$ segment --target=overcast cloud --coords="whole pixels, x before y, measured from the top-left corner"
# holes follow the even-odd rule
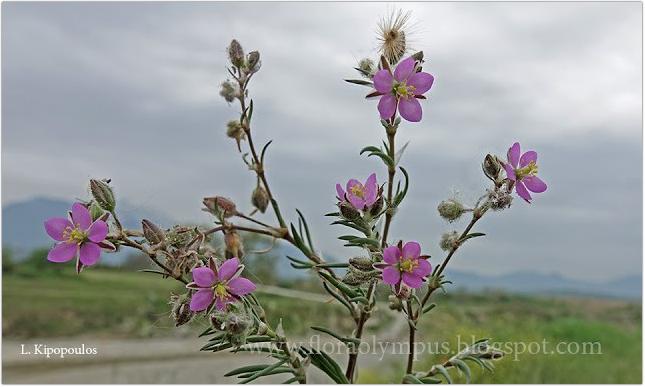
[[[352,68],[361,57],[376,56],[375,24],[390,7],[384,3],[4,3],[2,7],[2,161],[3,205],[42,195],[70,200],[82,194],[88,177],[111,177],[119,196],[134,204],[154,209],[182,221],[209,221],[200,210],[201,197],[222,193],[246,204],[255,180],[240,161],[233,142],[224,136],[225,121],[235,117],[236,109],[218,97],[218,85],[225,77],[225,46],[236,36],[247,50],[260,49],[263,66],[250,88],[255,102],[254,123],[257,141],[274,140],[267,158],[269,180],[291,219],[297,206],[309,217],[319,247],[327,255],[343,256],[348,253],[334,237],[345,231],[328,225],[322,214],[334,209],[335,183],[353,177],[365,177],[375,168],[381,180],[386,176],[377,160],[361,158],[357,151],[367,144],[378,144],[383,135],[374,101],[363,100],[366,89],[344,83],[341,79],[355,76]],[[426,53],[426,69],[437,78],[424,107],[423,123],[402,125],[399,143],[411,140],[403,161],[413,180],[408,198],[393,225],[394,237],[420,240],[434,259],[443,256],[437,246],[441,232],[464,225],[449,225],[437,218],[436,204],[456,191],[467,202],[478,196],[485,184],[479,165],[486,152],[501,154],[516,140],[540,153],[540,175],[550,186],[531,206],[517,199],[510,211],[486,217],[479,228],[489,236],[468,244],[454,261],[455,268],[491,273],[530,270],[561,273],[572,278],[599,280],[641,273],[642,155],[641,3],[512,3],[406,3],[403,8],[414,11],[413,46]]]

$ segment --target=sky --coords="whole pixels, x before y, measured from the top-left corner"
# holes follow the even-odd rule
[[[236,37],[247,51],[260,50],[262,67],[249,88],[254,101],[254,140],[260,144],[273,139],[266,158],[267,177],[288,219],[295,220],[295,207],[307,215],[317,247],[324,256],[340,258],[357,254],[335,238],[348,232],[321,215],[335,209],[335,183],[376,172],[380,182],[387,178],[382,163],[358,155],[362,146],[379,144],[384,136],[374,101],[363,99],[368,89],[342,82],[357,75],[353,68],[362,57],[377,58],[376,24],[393,6],[387,3],[82,3],[2,3],[2,205],[44,196],[71,201],[86,193],[87,179],[110,177],[120,199],[184,222],[210,222],[200,209],[202,196],[222,195],[234,198],[242,209],[250,210],[250,195],[256,180],[241,160],[233,141],[225,136],[225,123],[239,114],[218,95],[218,86],[226,77],[226,46]],[[449,224],[438,217],[436,207],[441,200],[455,196],[470,204],[488,187],[479,165],[488,152],[503,156],[514,141],[538,152],[539,175],[550,187],[530,205],[518,199],[508,211],[488,214],[476,228],[488,236],[468,242],[451,263],[452,268],[487,274],[533,271],[592,281],[603,281],[642,273],[642,4],[637,2],[607,3],[598,2],[460,3],[401,3],[402,9],[413,13],[409,49],[423,50],[427,61],[423,69],[435,75],[435,83],[423,105],[424,117],[421,123],[403,123],[397,136],[400,145],[410,141],[401,162],[411,175],[410,192],[392,224],[392,238],[419,241],[435,265],[444,258],[438,244],[442,232],[463,229],[465,221]],[[272,220],[269,211],[261,219]]]

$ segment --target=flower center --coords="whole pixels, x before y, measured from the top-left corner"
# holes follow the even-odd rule
[[[538,170],[538,168],[534,161],[531,161],[528,165],[522,168],[519,168],[515,170],[516,177],[519,181],[520,180],[527,176],[533,176],[537,174]]]
[[[418,267],[418,263],[416,259],[410,258],[408,258],[401,261],[400,266],[401,271],[406,272],[411,272]]]
[[[400,98],[407,98],[415,96],[415,87],[411,85],[407,85],[405,81],[403,82],[395,82],[393,86],[393,94]]]
[[[72,228],[68,227],[64,232],[64,236],[66,240],[70,243],[75,243],[80,244],[87,240],[87,232],[86,232],[82,230],[78,227]]]
[[[350,188],[350,190],[352,193],[354,195],[360,198],[364,198],[364,187],[361,185],[360,184],[356,184]]]
[[[224,298],[228,296],[228,291],[227,286],[223,283],[217,283],[213,288],[214,293],[217,298]]]

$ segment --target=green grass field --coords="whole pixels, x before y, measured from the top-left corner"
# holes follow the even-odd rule
[[[490,338],[503,348],[513,350],[506,343],[516,343],[547,342],[546,351],[534,354],[529,353],[528,346],[522,354],[522,344],[513,344],[519,351],[508,354],[495,364],[496,368],[494,373],[483,372],[473,363],[473,382],[478,383],[641,383],[642,373],[642,356],[641,305],[619,301],[575,298],[539,298],[498,294],[483,296],[458,295],[444,298],[419,326],[418,339],[428,343],[449,342],[451,348],[457,348],[457,341],[472,343],[472,338]],[[384,373],[390,381],[400,380],[404,369],[398,364],[391,364],[386,372],[382,368],[364,371],[360,381],[366,383],[382,382]],[[439,354],[426,354],[416,364],[415,371],[429,370],[432,365],[445,361],[451,355]],[[572,353],[562,354],[554,353],[559,342],[565,353],[569,345]],[[453,369],[450,373],[456,381],[466,381]],[[599,343],[601,347],[588,345],[585,350],[582,343]],[[584,351],[597,354],[580,354]]]
[[[418,339],[428,343],[449,342],[454,349],[458,337],[467,342],[473,335],[478,338],[489,337],[495,342],[539,342],[546,340],[554,345],[559,342],[575,343],[600,342],[602,354],[593,355],[517,354],[517,362],[513,353],[496,363],[495,374],[482,373],[473,366],[473,383],[641,383],[641,304],[620,301],[573,298],[545,298],[500,294],[473,295],[457,294],[438,298],[438,307],[428,314],[419,326]],[[133,338],[137,337],[191,335],[205,326],[205,321],[195,321],[190,328],[175,329],[169,316],[168,298],[170,291],[181,291],[182,287],[172,280],[163,280],[152,274],[100,269],[91,269],[79,276],[65,272],[5,274],[3,278],[3,338],[103,337]],[[341,308],[332,303],[311,303],[296,299],[266,294],[258,294],[272,323],[277,323],[279,315],[283,315],[283,326],[290,337],[301,337],[312,333],[307,326],[319,325],[337,328],[348,334],[352,330]],[[359,381],[367,383],[400,382],[402,373],[401,366],[384,361],[379,366],[361,370]],[[447,354],[426,354],[416,364],[415,369],[421,371],[447,359]],[[391,325],[391,315],[377,312],[375,328]],[[455,371],[450,372],[461,382]]]

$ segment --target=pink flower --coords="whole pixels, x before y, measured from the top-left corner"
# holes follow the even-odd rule
[[[402,241],[398,245],[386,247],[383,252],[383,259],[384,263],[374,265],[382,271],[382,279],[387,284],[399,287],[401,283],[415,289],[421,287],[425,278],[431,273],[431,265],[427,260],[430,256],[421,256],[421,247],[418,242],[412,241],[402,246]]]
[[[532,198],[529,192],[540,193],[546,191],[547,185],[540,179],[536,175],[538,171],[537,162],[537,153],[534,151],[528,151],[520,156],[520,145],[517,141],[509,149],[507,153],[507,161],[504,165],[505,170],[508,178],[515,183],[515,187],[517,194],[527,202],[531,202]]]
[[[398,109],[402,117],[408,121],[413,122],[419,122],[422,117],[422,109],[418,99],[423,98],[423,94],[429,90],[433,86],[434,77],[428,73],[416,71],[416,62],[414,58],[410,57],[399,63],[395,70],[393,76],[388,69],[379,70],[374,76],[373,79],[375,89],[382,95],[378,104],[378,108],[381,118],[386,120],[392,118],[396,113],[398,104]]]
[[[210,260],[210,267],[198,267],[192,270],[193,282],[189,283],[186,287],[197,291],[192,295],[190,305],[191,310],[197,312],[205,310],[215,301],[215,305],[218,310],[224,310],[227,304],[231,304],[238,300],[242,296],[251,293],[256,289],[256,285],[249,280],[239,276],[244,267],[237,258],[232,258],[223,262],[218,268],[213,259]]]
[[[376,174],[372,173],[366,180],[365,184],[361,184],[358,180],[354,179],[349,180],[346,186],[347,192],[345,192],[340,184],[336,184],[338,199],[342,201],[347,201],[355,208],[359,210],[365,210],[377,201],[379,188],[377,181]]]
[[[47,234],[55,240],[59,242],[52,248],[48,254],[47,259],[52,262],[60,263],[69,261],[75,257],[77,258],[77,271],[80,271],[83,266],[90,266],[95,264],[100,260],[101,248],[110,249],[115,248],[112,244],[106,240],[109,229],[105,219],[98,219],[93,221],[87,208],[82,204],[77,202],[73,204],[68,218],[49,218],[44,224]]]

